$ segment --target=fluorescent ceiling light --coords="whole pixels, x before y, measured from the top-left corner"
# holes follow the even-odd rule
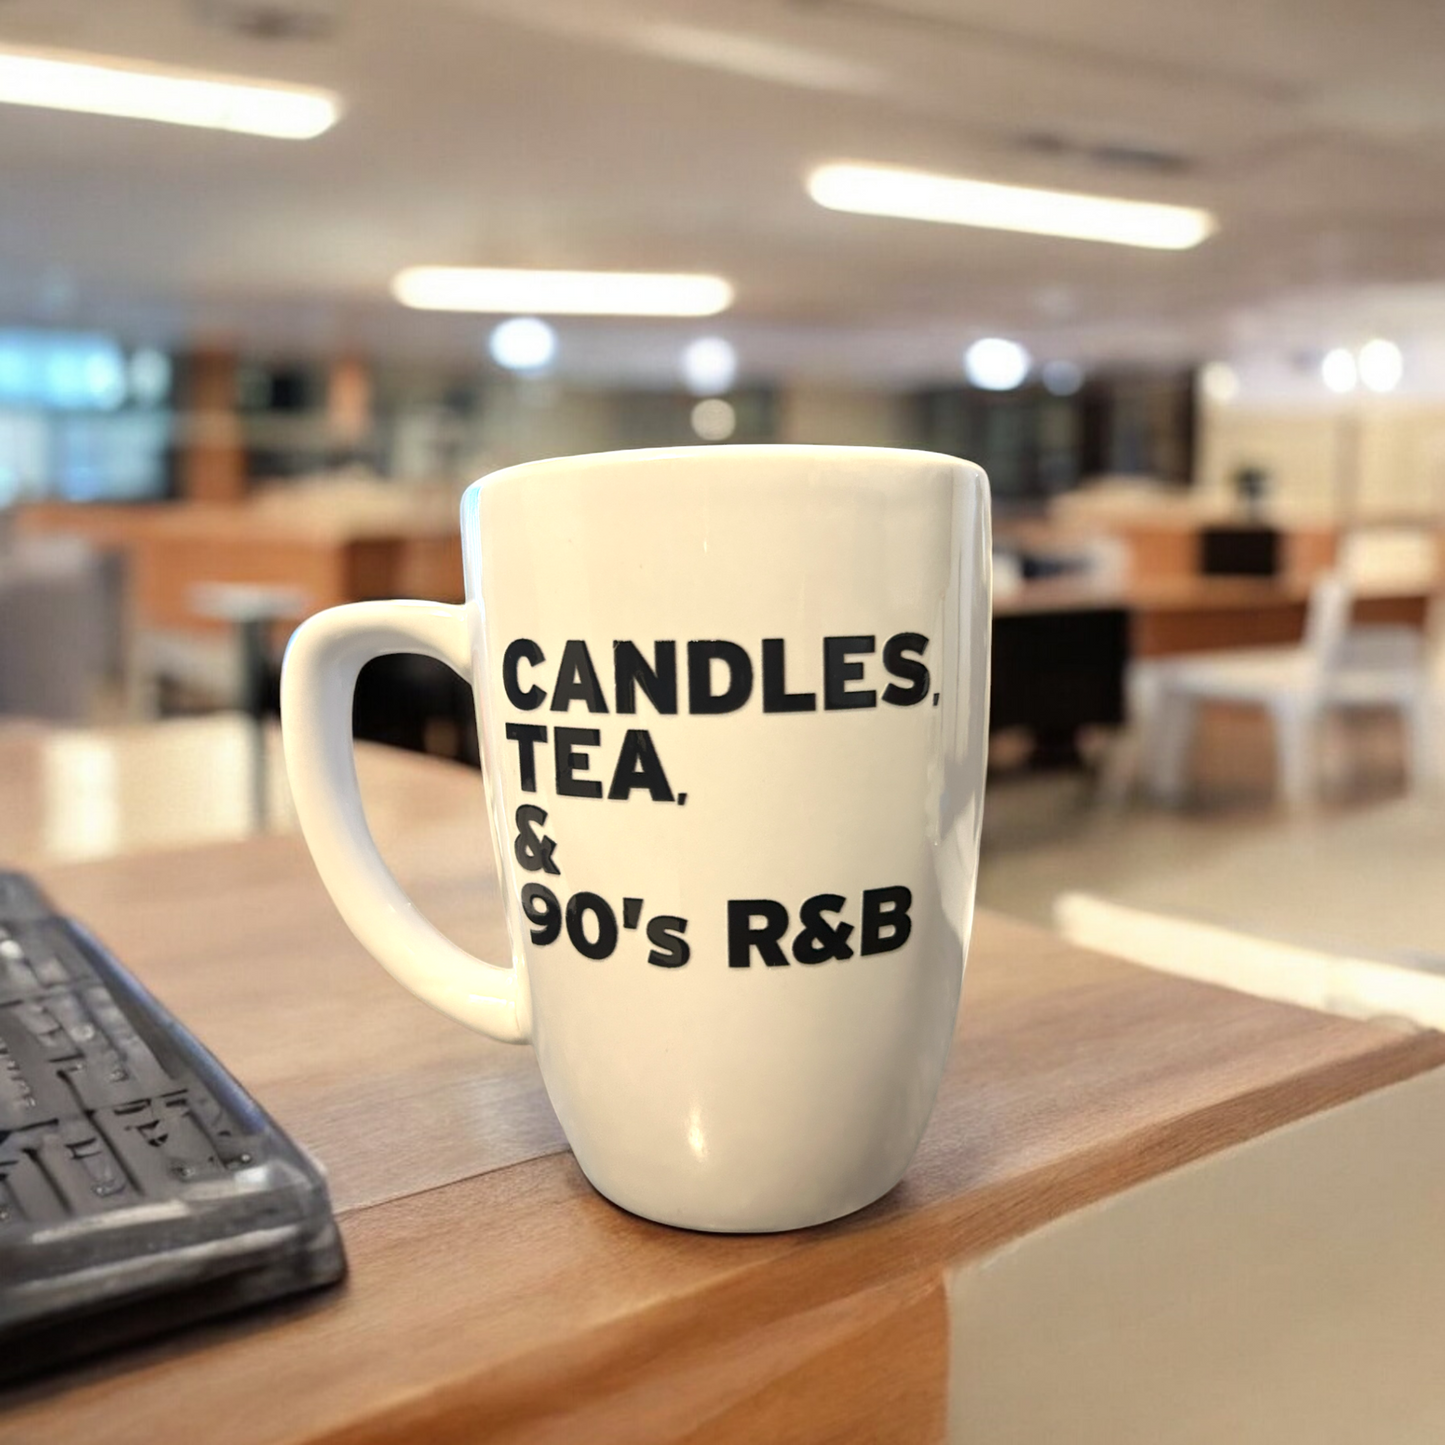
[[[709,316],[725,310],[733,300],[733,289],[728,281],[713,275],[668,273],[594,272],[419,266],[400,271],[391,285],[395,299],[410,307],[431,310],[548,315],[665,316]]]
[[[1200,209],[1001,184],[881,165],[839,162],[822,165],[807,175],[808,194],[820,205],[835,210],[1179,251],[1199,244],[1217,229],[1215,217]]]
[[[286,139],[308,139],[319,135],[334,125],[340,114],[339,98],[328,92],[310,88],[257,82],[88,55],[7,48],[0,50],[0,103],[209,128]]]
[[[694,432],[701,440],[709,442],[724,442],[735,433],[737,421],[736,412],[732,404],[722,398],[711,398],[698,401],[691,410],[690,419]]]

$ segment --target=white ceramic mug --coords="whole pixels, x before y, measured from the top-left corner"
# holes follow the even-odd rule
[[[287,762],[298,815],[323,881],[356,936],[405,987],[459,1021],[498,1040],[532,1042],[549,1095],[582,1169],[602,1194],[641,1216],[698,1230],[773,1231],[823,1223],[873,1202],[900,1181],[929,1117],[953,1034],[973,905],[986,760],[990,577],[988,482],[975,465],[934,454],[856,447],[740,446],[629,452],[557,459],[497,471],[470,487],[461,505],[467,603],[367,602],[319,613],[297,630],[287,654],[282,695]],[[408,901],[375,850],[359,800],[350,733],[352,687],[366,660],[397,651],[437,657],[474,682],[484,770],[513,953],[510,967],[479,961],[441,936]]]

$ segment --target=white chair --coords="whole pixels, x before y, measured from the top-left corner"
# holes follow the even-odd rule
[[[1395,593],[1416,589],[1425,593],[1432,593],[1439,584],[1442,558],[1441,535],[1434,526],[1376,524],[1354,527],[1340,537],[1338,568],[1356,594]]]
[[[1330,710],[1352,708],[1393,708],[1401,714],[1406,737],[1407,772],[1413,786],[1422,786],[1432,777],[1432,710],[1423,636],[1352,634],[1350,623],[1353,595],[1343,577],[1328,575],[1316,581],[1310,595],[1304,640],[1297,648],[1255,649],[1193,655],[1154,664],[1144,679],[1142,700],[1145,762],[1153,793],[1166,801],[1178,801],[1184,795],[1198,707],[1209,702],[1254,705],[1266,711],[1274,726],[1281,792],[1292,807],[1309,803],[1315,791],[1317,734],[1321,719]]]

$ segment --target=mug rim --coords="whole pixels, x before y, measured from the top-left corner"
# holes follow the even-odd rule
[[[502,467],[478,477],[466,488],[469,496],[521,474],[541,474],[585,465],[602,468],[638,462],[652,463],[709,458],[765,457],[780,460],[790,456],[802,461],[870,459],[890,463],[896,468],[936,468],[941,464],[964,469],[982,481],[987,472],[976,462],[954,455],[914,448],[792,443],[743,443],[687,445],[651,448],[625,448],[536,459]]]

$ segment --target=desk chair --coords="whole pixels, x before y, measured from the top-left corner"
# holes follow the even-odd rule
[[[1155,664],[1145,689],[1144,754],[1152,791],[1164,801],[1178,802],[1184,793],[1198,707],[1211,702],[1254,705],[1266,710],[1274,726],[1281,792],[1290,806],[1299,807],[1313,799],[1316,781],[1316,742],[1320,722],[1328,711],[1349,708],[1385,708],[1398,710],[1405,728],[1407,773],[1413,786],[1423,786],[1432,775],[1432,707],[1423,636],[1399,636],[1395,629],[1352,632],[1349,624],[1354,594],[1342,576],[1331,574],[1318,579],[1311,590],[1304,639],[1298,647],[1199,654]]]
[[[1419,524],[1376,524],[1355,526],[1340,537],[1337,567],[1357,593],[1418,589],[1422,592],[1433,592],[1440,579],[1442,559],[1441,535],[1436,527]]]

